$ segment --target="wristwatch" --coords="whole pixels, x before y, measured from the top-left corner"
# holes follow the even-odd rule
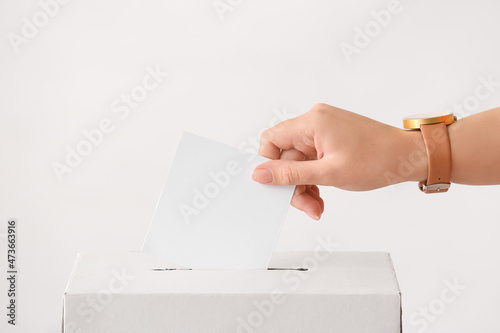
[[[425,193],[442,193],[447,192],[450,187],[451,165],[451,148],[447,126],[453,123],[457,120],[453,113],[425,113],[408,116],[403,119],[403,125],[405,129],[412,130],[420,130],[422,134],[426,148],[428,161],[428,165],[427,180],[419,182],[419,189]]]

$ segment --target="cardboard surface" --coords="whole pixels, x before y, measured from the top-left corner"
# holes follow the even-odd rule
[[[251,177],[254,167],[268,160],[260,156],[252,157],[246,153],[237,149],[196,135],[185,132],[180,141],[142,250],[144,252],[184,266],[196,269],[267,269],[272,254],[294,190],[294,186],[268,186],[254,182]]]
[[[64,296],[64,332],[122,333],[137,332],[292,332],[393,333],[400,332],[401,318],[400,292],[389,254],[366,252],[276,252],[270,265],[277,270],[188,270],[138,252],[106,254],[79,254]]]

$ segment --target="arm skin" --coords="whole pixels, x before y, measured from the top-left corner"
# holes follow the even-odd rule
[[[354,191],[366,191],[407,181],[418,181],[425,180],[427,176],[427,155],[420,131],[408,131],[384,124],[358,114],[323,104],[317,104],[308,112],[296,118],[285,121],[262,133],[259,154],[273,160],[259,165],[254,171],[252,178],[259,183],[274,185],[297,185],[291,204],[315,219],[319,219],[324,210],[324,203],[320,196],[317,185],[327,185]],[[500,184],[500,107],[464,118],[448,127],[452,152],[452,169],[451,182],[474,185],[487,185]]]
[[[466,117],[449,126],[449,131],[452,154],[452,168],[451,181],[455,183],[471,185],[495,185],[500,184],[500,107]]]

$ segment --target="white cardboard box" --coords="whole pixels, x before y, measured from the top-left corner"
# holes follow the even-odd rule
[[[401,332],[401,296],[389,253],[361,252],[275,252],[271,264],[272,270],[187,270],[139,252],[96,254],[79,254],[64,295],[63,333],[83,332],[102,333],[151,333],[161,332],[190,333],[212,332],[216,333],[283,332],[396,333]]]

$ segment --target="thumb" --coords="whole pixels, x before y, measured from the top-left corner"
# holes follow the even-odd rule
[[[325,179],[322,179],[325,172],[322,164],[320,160],[303,161],[281,160],[273,160],[264,163],[256,167],[252,175],[252,179],[257,182],[264,184],[277,185],[315,185],[324,183]]]

